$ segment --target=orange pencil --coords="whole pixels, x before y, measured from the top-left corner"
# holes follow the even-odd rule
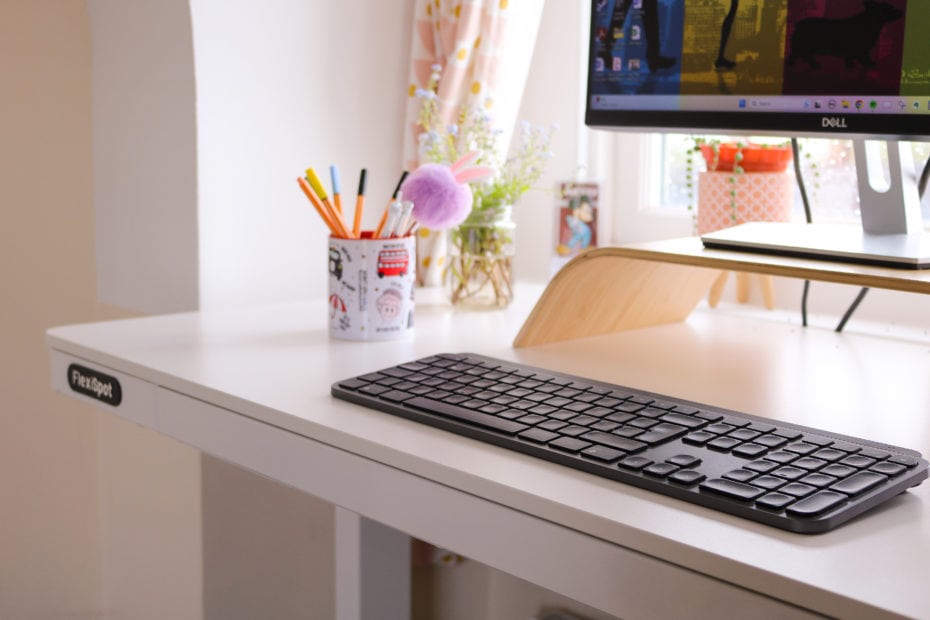
[[[297,181],[303,191],[329,228],[333,235],[337,237],[348,238],[349,234],[340,221],[332,217],[325,207],[320,201],[310,186],[304,178],[298,178]]]
[[[353,236],[357,239],[360,235],[360,229],[365,197],[365,190],[367,171],[363,168],[360,174],[357,196],[353,225]]]

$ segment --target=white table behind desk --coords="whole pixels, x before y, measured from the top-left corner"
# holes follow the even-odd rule
[[[521,288],[514,306],[502,312],[456,312],[444,306],[418,306],[415,338],[399,342],[359,343],[330,340],[325,330],[325,305],[314,303],[173,315],[56,328],[49,331],[54,383],[62,391],[83,399],[67,387],[64,368],[76,360],[120,378],[125,393],[123,405],[103,408],[227,460],[308,492],[361,516],[459,553],[622,617],[725,617],[742,608],[755,617],[800,617],[810,612],[841,617],[930,616],[930,591],[925,587],[930,557],[930,484],[909,491],[883,508],[825,535],[796,535],[646,492],[333,399],[328,392],[333,381],[438,352],[473,351],[909,447],[930,453],[927,377],[930,367],[926,344],[844,334],[699,310],[684,323],[518,350],[509,345],[540,290]]]

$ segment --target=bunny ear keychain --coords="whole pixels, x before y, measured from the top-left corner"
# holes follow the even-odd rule
[[[473,150],[451,165],[431,163],[423,164],[409,175],[402,185],[403,199],[413,201],[413,218],[425,227],[435,229],[446,229],[460,224],[468,215],[472,206],[472,191],[469,184],[494,175],[494,168],[473,165],[481,153]]]

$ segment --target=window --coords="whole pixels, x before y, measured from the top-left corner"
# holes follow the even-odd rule
[[[858,220],[858,194],[852,142],[848,140],[826,139],[801,139],[799,143],[801,172],[814,220]],[[696,136],[681,134],[654,135],[654,149],[661,153],[662,162],[659,175],[650,181],[656,184],[661,197],[653,208],[674,211],[688,210],[696,207],[696,198],[693,194],[693,173],[704,169],[703,160],[692,152]],[[912,143],[915,169],[918,175],[930,155],[930,143]],[[922,200],[925,221],[930,222],[930,194]],[[795,217],[804,218],[799,190],[795,202]],[[701,136],[707,138],[728,139],[720,136]],[[770,137],[758,141],[773,142]]]

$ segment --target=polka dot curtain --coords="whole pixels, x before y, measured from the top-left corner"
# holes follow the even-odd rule
[[[526,0],[414,0],[415,6],[404,145],[405,169],[412,171],[419,165],[417,148],[420,129],[416,123],[421,102],[414,96],[418,88],[427,88],[434,65],[441,67],[437,96],[443,120],[449,124],[462,104],[477,105],[486,110],[497,128],[511,134],[513,119],[509,119],[511,127],[502,127],[495,113],[504,98],[521,98],[525,75],[514,77],[507,50],[517,38],[512,36],[514,27],[522,27],[529,21],[536,28],[539,20],[525,20]],[[441,284],[446,252],[445,231],[435,231],[420,227],[418,231],[418,285],[435,286]],[[511,4],[523,1],[519,18]],[[542,10],[542,2],[529,2],[537,12]]]

